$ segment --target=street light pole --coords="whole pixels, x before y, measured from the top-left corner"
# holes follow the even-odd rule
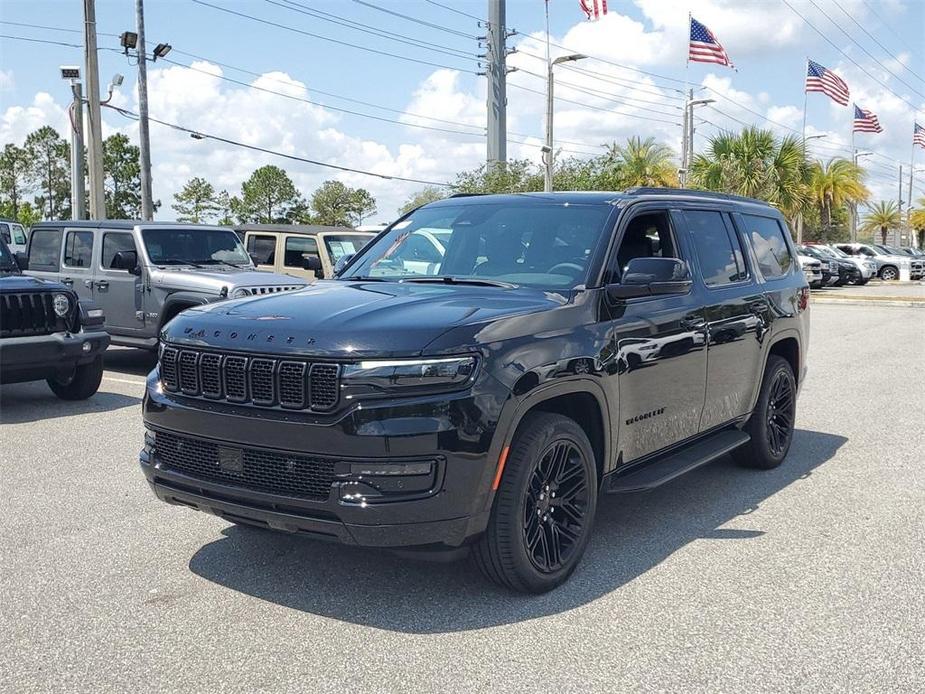
[[[561,56],[548,63],[547,84],[546,125],[546,142],[543,148],[543,159],[545,167],[544,192],[551,192],[553,188],[554,154],[553,122],[554,114],[554,66],[558,64],[580,60],[588,57],[582,54],[570,54],[572,55]]]
[[[693,89],[689,93],[689,98],[686,104],[685,113],[685,120],[687,127],[687,131],[685,140],[687,149],[684,158],[684,180],[686,183],[689,168],[692,164],[694,149],[694,107],[705,105],[715,102],[715,99],[693,99]]]
[[[86,195],[84,173],[83,108],[82,83],[76,80],[71,84],[73,99],[71,108],[72,120],[71,157],[71,215],[73,219],[86,219]]]

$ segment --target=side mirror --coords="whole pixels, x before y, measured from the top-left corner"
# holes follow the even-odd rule
[[[116,252],[110,265],[111,268],[116,269],[125,270],[134,275],[141,275],[141,269],[138,263],[137,251],[127,251]]]
[[[27,254],[23,252],[15,252],[15,261],[18,268],[22,271],[27,270],[29,265],[29,258]]]
[[[338,259],[334,266],[333,271],[334,277],[338,277],[344,269],[352,260],[356,254],[354,253],[350,253],[345,255]]]
[[[620,284],[614,284],[607,287],[607,294],[612,299],[624,299],[648,296],[685,294],[690,291],[692,284],[689,268],[686,262],[675,258],[643,257],[630,260],[623,274]]]
[[[320,257],[313,255],[304,255],[303,257],[302,266],[304,270],[313,272],[316,278],[323,279],[324,275]]]

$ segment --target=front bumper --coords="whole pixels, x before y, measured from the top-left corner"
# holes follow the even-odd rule
[[[75,367],[92,362],[98,356],[104,352],[110,343],[110,336],[104,330],[83,330],[76,333],[65,332],[42,335],[3,338],[0,342],[0,380],[4,383],[13,383],[48,378],[71,372]]]
[[[141,467],[156,496],[166,502],[190,507],[231,520],[355,545],[385,547],[458,547],[484,530],[487,525],[495,463],[489,455],[501,399],[497,392],[474,391],[367,404],[328,416],[272,411],[203,401],[165,392],[158,387],[157,370],[150,375],[143,406],[145,426],[150,431],[140,457]],[[293,472],[300,460],[326,458],[341,466],[360,461],[378,466],[425,460],[434,462],[434,484],[426,490],[365,497],[355,491],[365,489],[362,476],[339,474],[326,481],[326,492],[314,495],[279,493],[274,486],[259,488],[252,483],[252,470],[247,470],[248,481],[239,483],[228,475],[181,469],[159,450],[158,436],[179,438],[226,452],[233,448],[243,451],[242,471],[250,460],[273,458],[281,474]],[[488,378],[483,387],[496,388]]]

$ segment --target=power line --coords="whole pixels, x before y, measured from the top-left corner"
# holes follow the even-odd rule
[[[382,174],[311,159],[245,143],[154,118],[149,116],[150,121],[175,130],[189,134],[197,139],[207,139],[272,155],[317,166],[389,180],[393,180],[445,187],[454,187],[449,183]],[[129,110],[109,104],[103,104],[107,107],[130,119],[135,120],[139,118],[138,114]]]
[[[256,22],[325,41],[347,47],[397,59],[438,68],[454,70],[465,72],[475,72],[456,66],[452,66],[372,48],[340,40],[288,26],[206,2],[202,0],[190,0],[194,3]]]
[[[787,0],[781,0],[786,6],[830,45],[872,80],[888,91],[913,109],[913,111],[918,111],[917,107],[907,99],[894,91],[884,83],[872,75],[863,67],[853,59],[824,33],[813,24],[790,4]]]
[[[885,46],[874,35],[870,33],[864,25],[860,23],[835,0],[832,0],[836,7],[868,36],[872,40],[891,58],[897,62],[902,67],[921,81],[925,82],[925,80],[908,66],[906,65]]]
[[[831,17],[826,15],[830,22],[846,37],[859,48],[878,65],[900,82],[910,89],[916,94],[925,98],[925,94],[919,91],[899,76],[894,73],[871,53],[861,44],[857,41],[846,31]],[[808,0],[813,7],[822,12],[821,8],[812,0]]]
[[[437,30],[463,37],[478,40],[477,36],[445,27],[411,16],[391,10],[363,0],[352,0],[356,3],[387,14],[394,16]]]
[[[82,30],[68,28],[64,28],[44,25],[4,20],[0,19],[0,24],[6,24],[14,26],[62,32],[71,33],[83,34]],[[118,37],[118,34],[107,33],[98,31],[97,34],[103,36]],[[15,37],[6,37],[9,38],[17,38]]]
[[[474,53],[435,44],[402,34],[381,29],[346,18],[326,11],[313,9],[293,0],[283,0],[279,2],[275,0],[265,0],[267,3],[324,21],[390,40],[459,58],[469,59],[477,57]]]
[[[614,109],[596,106],[569,99],[562,97],[554,97],[555,100],[580,106],[584,108],[595,110],[615,115],[636,116],[639,114],[620,111]],[[507,85],[521,90],[544,96],[544,92],[520,85],[512,83]],[[646,121],[651,121],[664,123],[672,125],[680,126],[680,123],[658,118],[646,117]]]
[[[405,110],[388,107],[378,104],[361,100],[322,90],[312,86],[309,92],[320,94],[345,101],[380,110],[433,121],[461,127],[474,128],[484,131],[484,127],[458,121],[444,119],[411,112]],[[294,82],[268,77],[266,74],[218,61],[211,58],[198,55],[174,48],[172,52],[180,55],[184,55],[194,59],[208,62],[223,68],[243,73],[251,76],[291,87]],[[191,66],[183,66],[192,69],[196,69]],[[214,76],[213,73],[207,73]]]
[[[453,134],[458,134],[479,137],[485,137],[484,133],[460,131],[420,124],[410,123],[364,113],[315,101],[305,98],[265,88],[223,75],[218,75],[212,72],[198,68],[166,58],[162,58],[163,61],[180,67],[239,85],[248,88],[327,109],[373,120],[416,128]],[[289,86],[295,86],[291,82]]]
[[[432,0],[424,0],[429,4],[439,7],[459,15],[487,24],[487,20],[460,10],[451,6]]]
[[[75,44],[57,41],[42,39],[38,39],[13,35],[0,34],[0,38],[30,42],[51,45],[74,48],[82,48],[82,44]]]
[[[908,49],[913,53],[918,53],[915,49],[911,47],[899,33],[877,13],[873,6],[866,0],[862,0],[867,9],[879,20],[882,25]],[[922,54],[917,54],[921,57],[922,57]]]

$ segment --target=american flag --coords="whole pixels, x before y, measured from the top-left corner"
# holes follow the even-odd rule
[[[860,108],[854,103],[854,115],[853,132],[861,132],[880,133],[883,131],[875,114],[868,110]]]
[[[923,148],[925,148],[925,128],[917,123],[914,123],[914,127],[913,144],[917,144]]]
[[[689,61],[714,63],[735,68],[725,50],[708,28],[690,16],[690,28]]]
[[[808,67],[805,85],[805,92],[820,92],[824,93],[841,105],[846,106],[849,100],[849,89],[846,83],[832,71],[813,61],[808,59]]]
[[[579,0],[580,7],[590,21],[597,21],[603,15],[607,14],[607,0]]]

